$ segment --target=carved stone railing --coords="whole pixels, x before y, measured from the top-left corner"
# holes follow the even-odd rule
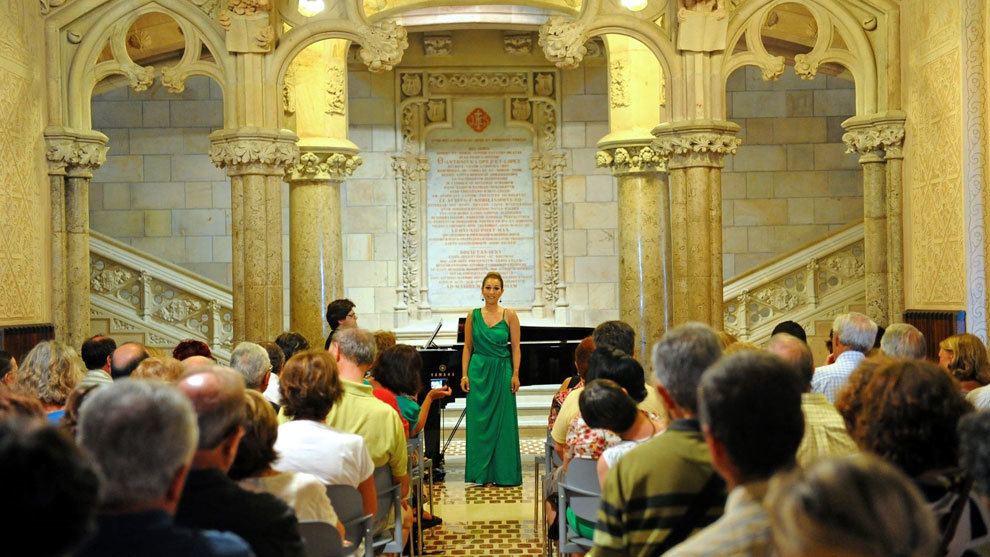
[[[207,342],[218,359],[227,361],[232,348],[232,290],[175,265],[152,257],[136,249],[90,230],[90,262],[91,320],[108,320],[111,335],[127,339],[142,338],[145,345],[170,351],[180,340],[194,338]]]
[[[795,320],[808,331],[814,331],[815,321],[834,318],[838,314],[849,310],[849,305],[861,305],[865,303],[864,232],[863,222],[857,222],[813,244],[778,258],[726,282],[724,286],[724,329],[741,340],[757,343],[767,340],[776,324],[785,320]]]

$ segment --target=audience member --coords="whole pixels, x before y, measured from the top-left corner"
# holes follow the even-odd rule
[[[239,483],[241,487],[250,491],[274,495],[292,507],[299,521],[323,521],[335,526],[343,540],[346,534],[344,527],[339,521],[326,492],[326,488],[320,479],[310,474],[276,470],[271,467],[278,456],[275,446],[279,429],[276,415],[269,402],[257,390],[249,390],[245,393],[246,411],[242,426],[245,432],[240,442],[236,456],[228,475]]]
[[[184,368],[184,374],[196,369],[208,369],[217,365],[213,359],[200,355],[192,355],[179,362]]]
[[[894,323],[887,328],[880,342],[880,348],[884,353],[892,358],[905,359],[926,359],[927,351],[924,335],[915,327],[907,323]]]
[[[93,466],[70,440],[42,420],[27,418],[22,415],[5,415],[3,408],[9,394],[0,395],[0,477],[4,478],[3,503],[0,507],[0,521],[2,525],[4,554],[55,557],[71,555],[84,539],[94,531],[99,482]]]
[[[806,467],[820,458],[832,456],[841,456],[857,452],[857,447],[847,432],[842,416],[822,393],[811,393],[811,382],[814,371],[813,357],[810,349],[806,343],[795,337],[786,333],[779,333],[772,336],[766,350],[778,356],[791,365],[796,372],[802,387],[801,405],[805,426],[804,434],[796,455],[799,465]]]
[[[250,342],[241,342],[232,351],[230,359],[230,367],[242,375],[245,381],[246,388],[263,393],[266,389],[271,375],[272,367],[268,352],[260,345]]]
[[[958,466],[959,445],[957,428],[959,420],[973,410],[952,379],[935,365],[921,360],[897,360],[874,370],[869,379],[858,393],[860,407],[849,432],[861,449],[873,453],[896,465],[914,480],[934,514],[949,555],[961,555],[967,548],[989,542],[987,513],[980,502],[969,497],[968,477]],[[955,524],[949,517],[956,513],[959,519]]]
[[[563,382],[558,392],[554,394],[550,410],[548,424],[548,430],[552,430],[564,400],[576,389],[582,388],[585,384],[586,375],[589,359],[595,348],[593,339],[590,336],[583,339],[575,349],[574,356],[574,364],[576,371],[577,383],[573,380],[575,376],[570,377]]]
[[[131,378],[151,379],[155,379],[169,383],[176,383],[185,371],[184,363],[172,357],[162,356],[164,357],[150,357],[142,360],[135,370],[131,374]]]
[[[114,380],[121,378],[130,376],[131,374],[143,360],[150,357],[144,345],[136,342],[127,342],[117,347],[111,356],[111,375]]]
[[[402,417],[409,423],[409,436],[416,436],[424,428],[432,403],[435,401],[451,395],[451,389],[447,386],[428,391],[421,406],[416,400],[421,389],[422,358],[414,347],[403,344],[398,344],[387,349],[379,355],[377,367],[373,370],[373,378],[385,388],[394,394]]]
[[[835,404],[836,409],[842,417],[845,424],[846,431],[851,432],[855,426],[859,414],[862,409],[862,402],[861,391],[871,379],[873,374],[876,370],[893,362],[893,359],[883,354],[879,354],[865,359],[861,362],[849,377],[845,385],[840,391]]]
[[[257,556],[302,556],[303,548],[297,525],[297,520],[291,509],[279,499],[267,493],[252,493],[241,488],[226,475],[237,453],[237,448],[244,431],[241,425],[245,411],[244,379],[236,372],[228,368],[215,366],[187,373],[177,384],[177,388],[190,399],[196,412],[200,435],[186,484],[176,514],[176,522],[183,526],[231,531],[245,539]]]
[[[17,371],[17,360],[8,352],[0,349],[0,383],[8,386],[12,383]]]
[[[87,371],[79,386],[112,383],[110,358],[117,346],[112,338],[102,335],[96,335],[83,342],[81,349],[81,355]]]
[[[95,383],[85,386],[81,385],[76,387],[70,394],[67,399],[65,407],[65,411],[58,423],[58,427],[71,438],[75,438],[81,406],[90,393],[105,383]]]
[[[202,356],[211,360],[215,361],[209,346],[203,341],[195,339],[187,339],[182,341],[173,349],[172,356],[180,361],[182,361],[192,356]]]
[[[378,330],[373,333],[376,345],[376,360],[372,367],[372,372],[377,365],[378,359],[385,350],[397,344],[397,339],[395,334],[392,331]]]
[[[829,459],[815,463],[808,469],[774,480],[767,498],[774,544],[780,557],[886,556],[893,557],[930,557],[938,554],[935,524],[917,489],[899,470],[872,456],[860,455],[854,457]]]
[[[326,351],[312,350],[297,353],[284,366],[280,383],[283,415],[292,419],[278,427],[278,436],[273,447],[279,456],[273,465],[274,470],[302,472],[313,475],[326,485],[351,485],[361,493],[366,514],[374,515],[376,508],[376,493],[373,475],[374,466],[363,436],[332,429],[324,423],[332,408],[340,402],[343,387],[338,376],[336,363]]]
[[[41,404],[36,398],[16,393],[6,388],[0,388],[0,421],[17,417],[44,419],[46,414]]]
[[[635,355],[635,332],[631,326],[623,321],[615,320],[604,322],[598,325],[593,331],[592,336],[594,348],[608,348],[620,350],[630,355]]]
[[[745,341],[736,341],[723,348],[723,355],[728,356],[736,353],[748,351],[761,351],[760,347],[753,343]]]
[[[329,350],[334,335],[338,329],[357,328],[357,316],[354,310],[355,304],[348,299],[337,299],[328,304],[326,311],[326,321],[330,325],[331,331],[326,340],[325,345],[325,350]]]
[[[797,338],[803,342],[807,343],[807,334],[803,327],[795,321],[784,321],[777,324],[770,335],[773,336],[779,333],[786,333]]]
[[[64,413],[64,406],[69,395],[83,376],[80,359],[71,347],[59,341],[51,340],[38,343],[25,357],[15,376],[13,387],[17,392],[35,397],[41,402],[50,421],[54,424],[58,423]]]
[[[969,392],[990,383],[990,364],[985,346],[978,336],[967,333],[950,336],[939,343],[939,365],[959,381],[960,385],[964,392]]]
[[[851,373],[865,356],[865,352],[873,347],[877,329],[876,324],[865,315],[857,312],[838,315],[833,322],[833,344],[832,353],[835,362],[816,369],[812,381],[812,392],[824,394],[830,403],[834,403],[837,395]]]
[[[658,555],[681,541],[694,530],[720,515],[724,504],[724,490],[706,488],[710,479],[716,476],[698,419],[697,390],[703,372],[721,356],[720,341],[715,331],[701,323],[686,323],[670,330],[653,348],[653,366],[657,381],[656,389],[666,402],[669,415],[673,420],[665,433],[629,451],[609,471],[604,484],[591,557],[609,555]],[[688,508],[700,509],[688,516]],[[692,519],[697,515],[697,524],[688,524]]]
[[[366,374],[366,378],[364,382],[371,385],[373,389],[372,392],[373,396],[392,407],[399,416],[406,438],[410,437],[410,422],[404,417],[395,393],[382,385],[380,382],[375,379],[375,371],[382,353],[388,348],[396,345],[396,338],[393,332],[380,330],[373,333],[376,346],[376,352],[375,360]]]
[[[701,419],[713,466],[731,490],[721,518],[668,553],[671,557],[721,555],[770,555],[772,548],[769,520],[763,504],[770,478],[777,473],[794,467],[796,452],[804,433],[804,421],[801,406],[802,381],[790,365],[775,355],[760,351],[748,351],[725,357],[704,373],[698,392]]]
[[[719,339],[720,346],[723,351],[733,344],[739,341],[738,340],[737,337],[723,330],[717,330],[716,333]]]
[[[169,385],[150,381],[124,380],[96,388],[81,407],[78,434],[79,443],[96,461],[102,473],[98,532],[77,556],[132,556],[219,555],[252,556],[250,548],[240,537],[229,533],[195,530],[176,525],[173,519],[190,467],[198,438],[196,419],[189,401]]]
[[[279,345],[274,342],[263,342],[259,344],[265,349],[268,354],[271,367],[271,374],[268,385],[264,392],[265,398],[276,405],[280,405],[279,390],[279,375],[286,360],[284,353]]]
[[[960,421],[958,428],[959,436],[960,463],[972,479],[976,490],[982,497],[985,506],[990,505],[990,412],[981,411],[964,416]]]
[[[589,382],[579,396],[579,405],[581,412],[581,417],[590,428],[612,431],[621,441],[603,450],[597,462],[597,472],[600,486],[603,485],[608,470],[626,453],[633,448],[663,432],[666,428],[666,422],[651,418],[647,412],[639,409],[636,402],[619,384],[612,380],[599,378]]]
[[[293,331],[285,331],[276,338],[275,342],[283,352],[284,360],[286,363],[296,353],[301,351],[308,350],[310,346],[309,342],[300,333]]]

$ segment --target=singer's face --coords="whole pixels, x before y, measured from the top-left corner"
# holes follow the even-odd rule
[[[497,279],[491,278],[486,280],[482,288],[482,294],[487,303],[497,303],[503,294],[502,286]]]

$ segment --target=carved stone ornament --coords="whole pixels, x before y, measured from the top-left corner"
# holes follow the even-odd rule
[[[708,129],[680,129],[660,126],[652,132],[658,138],[651,144],[661,157],[668,159],[668,167],[705,166],[721,166],[723,156],[736,153],[741,140],[735,137],[733,126],[725,127],[723,122],[722,130],[718,128]]]
[[[834,273],[841,279],[850,279],[864,276],[865,270],[864,261],[851,253],[843,252],[825,260],[822,267]]]
[[[596,166],[600,168],[609,168],[614,176],[621,176],[630,174],[663,172],[667,172],[666,159],[647,145],[630,145],[618,147],[611,147],[600,150],[596,153]]]
[[[361,165],[363,161],[361,157],[355,153],[330,151],[318,153],[306,152],[301,155],[298,162],[287,173],[287,180],[291,181],[298,180],[342,180],[347,176],[352,175]]]
[[[370,71],[376,73],[390,71],[400,62],[404,52],[408,46],[407,33],[406,29],[392,21],[385,21],[380,24],[363,28],[360,42],[362,46],[359,51],[359,55]]]
[[[550,97],[554,94],[553,74],[545,73],[539,73],[535,75],[535,81],[534,90],[537,96]]]
[[[254,171],[262,174],[273,175],[282,174],[282,170],[295,164],[298,159],[297,137],[292,133],[285,130],[269,130],[258,128],[240,128],[232,130],[219,130],[210,134],[211,146],[209,155],[214,164],[221,168],[227,168],[229,172]]]
[[[532,52],[533,40],[533,35],[527,32],[522,34],[507,34],[503,35],[504,52],[511,55],[527,55]]]
[[[100,270],[95,269],[91,277],[91,289],[97,292],[110,293],[114,292],[133,278],[133,274],[125,270],[117,268],[105,268]]]
[[[677,14],[678,28],[677,49],[696,52],[712,52],[726,49],[729,12],[724,6],[724,0],[679,0],[680,7]]]
[[[235,53],[266,53],[270,51],[275,38],[274,30],[270,24],[269,13],[252,11],[245,14],[240,14],[232,10],[227,12],[225,20],[227,22],[226,45],[228,52]]]
[[[803,299],[797,294],[779,285],[770,285],[769,287],[758,291],[755,295],[755,298],[765,303],[778,311],[788,311],[797,307],[803,303]]]
[[[552,16],[539,30],[539,45],[543,48],[546,58],[562,69],[574,69],[580,64],[588,50],[584,45],[587,39],[584,24],[561,16]]]
[[[40,0],[40,7],[42,15],[46,15],[50,13],[52,9],[58,8],[65,4],[69,0]]]
[[[426,106],[426,117],[429,122],[434,123],[444,122],[446,119],[446,101],[441,99],[436,100],[429,100]]]
[[[511,102],[511,115],[513,120],[522,121],[529,121],[532,114],[532,104],[526,99],[513,99]]]
[[[223,7],[225,3],[223,0],[191,0],[193,4],[200,8],[206,14],[213,18],[217,18],[223,10]]]
[[[559,183],[562,172],[566,165],[564,153],[553,152],[541,155],[533,154],[530,167],[538,184],[540,192],[542,234],[541,253],[543,286],[543,299],[552,304],[556,303],[558,296],[557,286],[561,283],[560,248],[560,232],[561,228]]]
[[[424,35],[423,42],[424,54],[427,56],[449,56],[452,52],[452,37],[448,35]]]
[[[625,62],[621,60],[614,60],[609,67],[609,100],[611,108],[627,107],[630,103],[630,93],[628,88],[629,74],[629,69]]]
[[[159,317],[163,320],[170,323],[181,323],[185,321],[192,315],[200,310],[203,306],[201,302],[187,299],[180,298],[171,300],[163,304],[155,311],[155,315]]]
[[[903,146],[904,134],[904,126],[899,124],[882,124],[874,126],[851,129],[842,135],[842,139],[846,147],[846,153],[851,153],[863,155],[875,154],[882,151],[887,151],[892,157],[899,157]]]
[[[237,15],[250,15],[262,12],[267,12],[271,10],[271,4],[272,0],[227,0],[227,10]]]
[[[473,92],[502,93],[509,92],[528,93],[528,83],[527,74],[522,72],[504,73],[506,72],[486,73],[457,72],[459,73],[430,73],[427,79],[430,94],[447,93],[466,93]]]
[[[601,58],[605,57],[605,49],[603,41],[598,36],[587,41],[584,45],[587,51],[584,59],[597,58]]]
[[[816,76],[818,68],[821,63],[821,58],[808,54],[796,54],[794,68],[796,73],[801,79],[808,80],[813,80]]]
[[[403,94],[407,97],[414,97],[419,95],[422,91],[422,78],[420,74],[414,73],[404,73],[401,77],[401,83],[400,88]]]
[[[65,175],[91,178],[94,170],[102,166],[106,159],[108,137],[101,133],[92,131],[74,130],[66,128],[51,127],[45,130],[46,144],[46,158],[49,164],[49,174],[56,175]]]
[[[296,113],[296,83],[297,73],[295,65],[290,65],[286,72],[283,81],[281,93],[283,112],[288,115]]]
[[[402,301],[409,307],[413,307],[419,302],[420,252],[421,241],[419,224],[420,218],[419,202],[421,186],[429,171],[429,165],[427,156],[395,155],[392,164],[396,176],[400,179],[401,199],[401,260],[401,289]]]
[[[327,105],[325,113],[335,115],[344,115],[346,103],[345,92],[345,86],[346,74],[343,68],[334,66],[329,68],[327,72]]]

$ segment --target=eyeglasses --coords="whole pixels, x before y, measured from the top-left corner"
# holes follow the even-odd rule
[[[353,311],[346,315],[346,318],[355,318],[357,317],[356,313]]]

